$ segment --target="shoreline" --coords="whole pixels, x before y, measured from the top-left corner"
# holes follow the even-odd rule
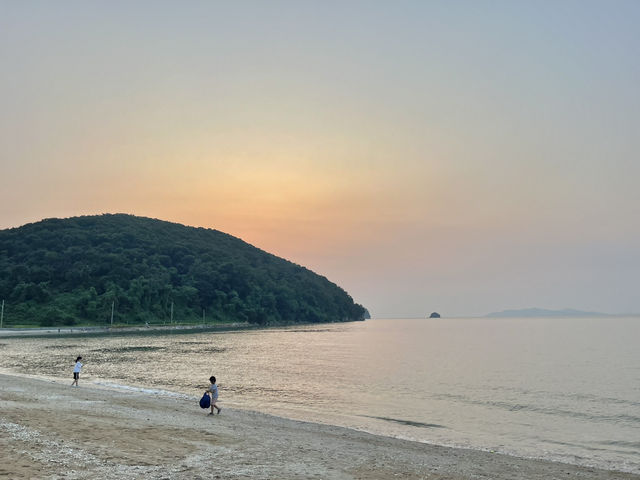
[[[313,326],[342,323],[360,322],[366,320],[355,320],[347,322],[312,323],[294,323],[284,322],[265,325],[253,324],[246,322],[214,323],[210,324],[166,324],[140,325],[107,327],[97,326],[51,327],[10,327],[0,328],[0,338],[42,337],[47,338],[58,337],[62,338],[80,335],[93,335],[98,336],[105,335],[170,333],[194,333],[214,331],[227,331],[276,328]]]
[[[41,337],[66,337],[80,335],[102,335],[106,334],[111,335],[135,333],[148,333],[163,332],[167,333],[180,332],[196,333],[202,331],[214,331],[237,330],[255,328],[247,322],[233,322],[235,323],[215,324],[206,325],[198,324],[148,325],[105,327],[94,326],[62,327],[4,328],[0,329],[0,338]]]
[[[288,478],[385,479],[394,477],[463,480],[482,477],[507,480],[536,480],[559,478],[578,478],[586,480],[640,480],[639,475],[481,451],[447,447],[375,435],[342,427],[287,419],[271,415],[226,407],[222,401],[222,415],[209,416],[197,406],[197,400],[153,394],[146,391],[124,390],[86,383],[76,388],[59,379],[40,379],[1,373],[0,379],[0,476],[21,477],[77,478],[213,478]]]

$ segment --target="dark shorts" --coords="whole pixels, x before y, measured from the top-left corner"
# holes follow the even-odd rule
[[[78,379],[79,377],[79,372],[73,372],[73,377],[74,379]]]

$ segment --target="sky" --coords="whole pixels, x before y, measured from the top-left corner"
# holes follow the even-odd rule
[[[640,312],[640,157],[640,2],[635,0],[451,1],[106,1],[0,1],[0,229],[49,218],[108,213],[127,213],[220,230],[310,269],[337,283],[376,317],[419,317],[437,311],[444,316],[473,316],[513,308],[573,308],[611,313]]]

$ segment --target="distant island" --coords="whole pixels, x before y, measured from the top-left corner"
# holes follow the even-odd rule
[[[434,312],[430,314],[429,318],[441,318],[441,315],[439,313],[435,312]]]
[[[190,227],[165,221],[123,214],[105,214],[61,219],[48,219],[16,228],[0,230],[0,299],[4,300],[4,327],[33,326],[73,326],[145,325],[179,323],[246,322],[258,325],[331,322],[363,320],[369,313],[340,287],[306,268],[261,250],[231,235],[212,229]]]
[[[487,314],[486,317],[528,317],[585,317],[608,316],[608,314],[597,312],[589,312],[572,309],[552,310],[537,308],[528,308],[524,309],[520,309],[504,310],[499,312],[495,312]]]

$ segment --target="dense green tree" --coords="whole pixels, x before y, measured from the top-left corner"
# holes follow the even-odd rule
[[[114,304],[114,322],[134,323],[170,321],[172,307],[174,322],[200,322],[204,309],[207,319],[214,321],[247,321],[257,324],[346,321],[364,319],[365,309],[359,305],[341,288],[307,269],[258,249],[237,238],[212,229],[195,228],[153,219],[118,214],[45,220],[0,232],[0,298],[6,300],[5,325],[43,325],[104,324],[111,321],[111,309]]]

